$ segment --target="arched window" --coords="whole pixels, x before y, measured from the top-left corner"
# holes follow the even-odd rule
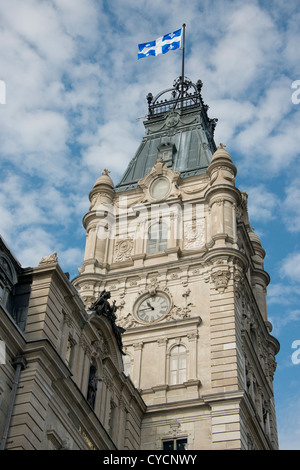
[[[170,355],[170,368],[169,379],[170,385],[180,384],[186,381],[186,349],[183,345],[179,345],[172,348]]]
[[[160,220],[159,221],[151,225],[149,229],[148,234],[147,253],[150,254],[160,252],[167,248],[168,229],[167,225]]]

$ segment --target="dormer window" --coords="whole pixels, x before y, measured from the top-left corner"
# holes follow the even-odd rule
[[[173,161],[173,157],[176,151],[176,147],[174,143],[170,142],[166,142],[168,143],[163,143],[158,146],[158,155],[167,166],[168,167],[172,167]],[[172,123],[175,121],[177,123],[175,119],[174,117],[169,116],[169,122]]]

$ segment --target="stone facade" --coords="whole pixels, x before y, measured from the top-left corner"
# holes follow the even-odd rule
[[[236,167],[222,144],[214,154],[205,174],[182,179],[160,159],[140,183],[138,189],[114,193],[114,188],[107,171],[98,179],[92,191],[92,200],[97,193],[98,207],[93,205],[84,219],[87,237],[85,258],[78,277],[72,282],[88,305],[93,302],[104,288],[111,292],[117,306],[118,324],[126,329],[123,339],[127,360],[127,371],[148,407],[142,422],[141,449],[162,449],[164,441],[186,439],[186,449],[276,449],[278,445],[272,383],[278,343],[270,334],[271,327],[267,319],[266,290],[269,278],[263,266],[264,251],[248,220],[247,199],[235,186]],[[160,216],[168,231],[164,249],[151,253],[147,252],[149,226],[158,222]],[[157,295],[166,300],[166,307],[161,318],[151,318],[151,309],[146,316],[147,302],[156,302]],[[152,183],[163,177],[168,180],[166,197],[155,201],[150,190]],[[181,349],[184,364],[181,378],[172,378],[172,365]],[[98,237],[99,232],[105,226],[108,237]],[[139,305],[145,305],[143,316],[139,315]]]
[[[249,450],[278,449],[278,444],[273,389],[273,378],[279,344],[271,334],[272,327],[268,320],[266,296],[269,277],[264,268],[265,251],[248,221],[247,196],[236,187],[235,180],[237,170],[224,145],[214,146],[213,132],[216,121],[209,119],[200,93],[202,84],[185,81],[183,96],[180,81],[175,82],[169,101],[148,96],[149,112],[145,136],[119,184],[115,186],[106,168],[97,180],[89,195],[90,207],[83,219],[86,236],[85,254],[78,276],[70,282],[58,266],[56,254],[44,258],[36,268],[23,270],[6,247],[2,246],[2,288],[0,338],[6,345],[7,356],[0,382],[0,431],[3,435],[2,446],[8,449],[38,449],[61,448],[75,449],[210,450],[236,449]],[[104,298],[111,298],[108,310],[104,309]]]
[[[22,270],[2,241],[1,259],[6,260],[6,270],[2,271],[1,280],[5,293],[0,304],[0,338],[5,347],[5,362],[1,365],[0,386],[0,422],[1,448],[8,450],[45,450],[58,449],[75,450],[140,449],[139,429],[145,409],[145,404],[130,380],[123,372],[122,355],[109,320],[94,313],[87,313],[84,305],[76,291],[60,268],[55,255],[44,258],[36,268]],[[19,320],[11,306],[20,304],[17,298],[21,291],[30,293]],[[13,279],[9,286],[9,276]]]

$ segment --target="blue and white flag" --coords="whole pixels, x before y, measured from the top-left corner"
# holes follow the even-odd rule
[[[174,32],[167,34],[151,42],[140,44],[138,46],[139,53],[138,54],[138,59],[145,57],[151,56],[155,56],[159,54],[164,54],[170,50],[174,50],[181,47],[182,35],[182,28]]]

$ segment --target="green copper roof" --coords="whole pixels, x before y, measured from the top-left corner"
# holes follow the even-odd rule
[[[129,164],[121,180],[114,190],[121,191],[136,188],[139,181],[149,173],[159,157],[175,172],[179,171],[182,177],[205,173],[216,147],[213,136],[217,119],[209,119],[207,115],[207,107],[203,102],[201,95],[202,82],[198,81],[196,85],[186,79],[182,85],[181,77],[174,82],[173,87],[158,94],[154,99],[150,93],[147,97],[148,105],[148,117],[144,123],[145,129],[145,135],[135,155]]]

